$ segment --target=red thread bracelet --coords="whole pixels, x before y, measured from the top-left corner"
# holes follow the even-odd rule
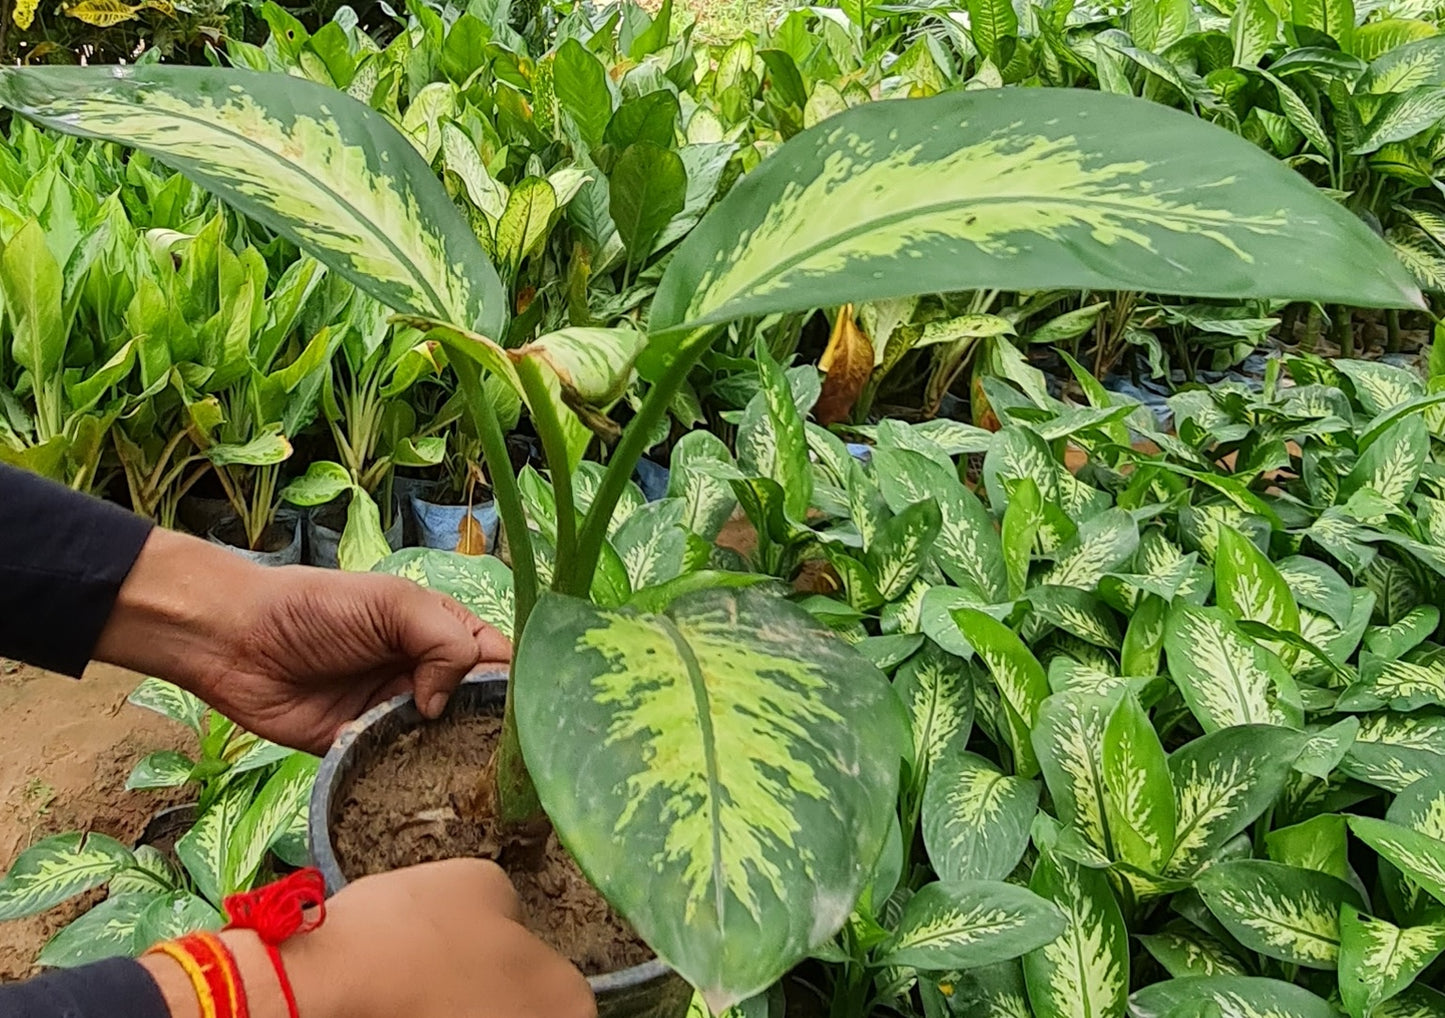
[[[249,892],[228,896],[223,903],[230,920],[226,930],[249,930],[255,932],[262,941],[280,984],[290,1018],[299,1018],[295,995],[277,948],[290,937],[312,931],[321,925],[325,918],[325,885],[323,875],[313,867],[296,872],[277,882]],[[312,916],[306,915],[309,910],[315,910]]]

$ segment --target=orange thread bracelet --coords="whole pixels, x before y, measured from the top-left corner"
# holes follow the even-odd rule
[[[212,933],[198,932],[158,945],[145,953],[165,955],[176,961],[189,977],[198,1000],[202,1018],[250,1018],[246,996],[233,955],[221,939]]]
[[[295,995],[277,947],[294,935],[310,932],[321,925],[325,918],[325,885],[323,875],[317,869],[302,869],[277,882],[250,892],[228,896],[223,903],[230,921],[227,930],[249,930],[255,932],[262,941],[281,987],[290,1018],[299,1018]],[[244,1011],[232,1018],[250,1018]]]

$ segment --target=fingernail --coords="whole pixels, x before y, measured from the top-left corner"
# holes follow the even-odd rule
[[[446,693],[437,693],[432,695],[428,701],[427,708],[427,712],[430,717],[435,718],[440,717],[446,707],[449,698]]]

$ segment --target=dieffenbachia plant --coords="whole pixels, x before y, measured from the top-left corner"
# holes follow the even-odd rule
[[[699,988],[715,1012],[764,988],[840,929],[869,880],[889,833],[908,734],[902,707],[881,673],[796,606],[755,589],[703,589],[629,608],[627,583],[603,583],[612,513],[668,404],[723,324],[742,317],[976,287],[1120,289],[1226,298],[1272,296],[1389,307],[1419,304],[1417,289],[1386,247],[1361,223],[1252,145],[1194,119],[1144,102],[1076,91],[975,91],[856,107],[792,138],[730,192],[679,246],[659,284],[648,335],[622,329],[564,329],[510,350],[499,345],[508,316],[499,275],[415,147],[378,115],[342,94],[290,77],[227,70],[151,68],[8,69],[0,73],[0,104],[62,131],[123,142],[149,152],[279,233],[447,345],[484,448],[513,559],[517,653],[495,774],[500,817],[520,825],[543,809],[582,868],[664,960]],[[495,411],[480,387],[484,369],[514,387],[529,408],[549,462],[556,506],[578,507],[571,478],[588,434],[629,383],[634,367],[651,389],[620,438],[585,512],[560,510],[549,533],[551,591],[538,597],[537,559]],[[760,448],[765,488],[783,514],[801,505]],[[936,918],[944,926],[959,902],[939,899]]]

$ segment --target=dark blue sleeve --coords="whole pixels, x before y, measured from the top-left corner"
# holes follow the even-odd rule
[[[158,988],[149,973],[136,961],[129,959],[112,959],[76,969],[53,972],[27,982],[0,987],[0,1018],[169,1018],[169,1012]]]
[[[149,522],[118,507],[78,493],[18,469],[0,464],[0,655],[76,677],[83,673],[125,578],[130,571],[152,527]]]

